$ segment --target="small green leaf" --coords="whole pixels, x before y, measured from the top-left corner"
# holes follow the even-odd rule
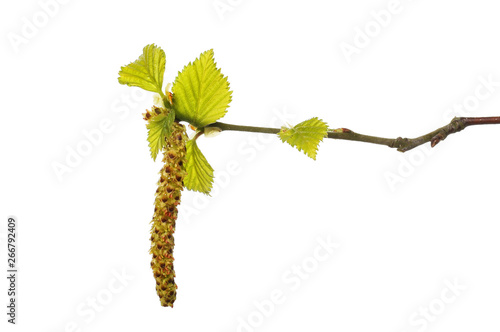
[[[278,135],[283,142],[286,142],[300,151],[302,151],[312,159],[316,160],[317,149],[318,145],[327,134],[328,127],[326,123],[316,117],[302,122],[291,128],[282,127]]]
[[[224,116],[231,100],[231,96],[232,92],[229,87],[229,83],[227,79],[216,66],[213,50],[208,50],[200,55],[193,63],[189,63],[178,75],[172,87],[173,99],[173,104],[176,111],[176,116],[181,120],[188,122],[196,127],[200,128],[212,123]]]
[[[174,121],[175,117],[175,113],[173,111],[164,109],[162,114],[158,115],[151,119],[147,125],[148,133],[148,140],[152,158],[155,160],[159,152],[164,146],[166,137],[169,137],[172,131],[172,125]]]
[[[121,67],[118,80],[120,84],[125,84],[129,86],[136,86],[148,91],[156,92],[163,96],[164,96],[162,89],[166,59],[164,51],[160,48],[153,44],[151,44],[144,47],[142,55],[135,61],[126,66]]]
[[[212,188],[214,171],[198,147],[195,139],[192,139],[187,142],[186,167],[187,174],[184,180],[184,184],[187,189],[204,193],[208,195]]]

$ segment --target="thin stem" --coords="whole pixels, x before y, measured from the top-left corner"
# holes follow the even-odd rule
[[[220,129],[222,130],[220,131],[234,131],[255,132],[260,133],[277,134],[280,130],[281,129],[273,128],[259,127],[247,126],[228,124],[220,122],[216,122],[214,123],[206,126],[209,127],[216,127]]]
[[[327,138],[355,141],[383,145],[396,149],[401,152],[406,152],[427,142],[431,142],[431,147],[433,147],[443,140],[449,135],[459,132],[469,126],[489,124],[500,124],[500,117],[455,117],[449,124],[424,135],[414,138],[405,138],[399,137],[394,139],[365,135],[354,132],[349,129],[343,128],[328,130]],[[262,133],[273,134],[277,134],[281,129],[275,128],[259,127],[235,125],[220,122],[216,122],[206,127],[216,127],[223,131],[238,131]]]

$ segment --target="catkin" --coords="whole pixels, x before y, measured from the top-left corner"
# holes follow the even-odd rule
[[[152,255],[151,267],[156,281],[156,290],[162,306],[168,306],[172,307],[176,297],[177,286],[175,283],[175,273],[173,265],[174,233],[178,211],[177,206],[180,202],[181,192],[184,186],[183,181],[186,174],[185,167],[186,146],[187,136],[185,126],[175,121],[172,127],[172,134],[166,138],[166,143],[163,153],[163,161],[164,165],[161,170],[156,193],[154,215],[152,220],[151,235],[151,245],[150,252]],[[144,115],[144,118],[149,121],[166,110],[154,108],[151,112],[147,111]]]

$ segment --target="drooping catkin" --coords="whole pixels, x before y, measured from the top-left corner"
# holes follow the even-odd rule
[[[151,267],[156,281],[156,290],[162,306],[168,306],[172,307],[176,297],[177,286],[174,281],[175,275],[173,264],[174,234],[178,211],[177,206],[180,202],[181,192],[184,186],[183,181],[186,174],[185,167],[186,146],[187,136],[185,126],[177,122],[173,122],[172,131],[170,136],[166,138],[163,160],[164,164],[160,172],[160,178],[158,182],[158,188],[156,192],[154,216],[152,220],[151,235],[151,247],[150,252],[152,255]],[[153,108],[151,112],[147,111],[143,116],[148,122],[164,110],[157,108]]]

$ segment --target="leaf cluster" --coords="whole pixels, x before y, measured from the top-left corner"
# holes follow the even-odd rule
[[[232,98],[232,94],[227,77],[222,74],[215,61],[213,50],[205,51],[196,59],[188,64],[179,72],[172,86],[172,93],[163,90],[163,80],[166,63],[165,51],[153,44],[143,47],[143,52],[136,61],[120,68],[118,79],[119,83],[157,93],[161,98],[162,104],[160,114],[149,120],[147,125],[148,133],[148,140],[152,158],[155,160],[158,154],[165,146],[166,140],[171,134],[174,121],[186,121],[197,129],[197,134],[187,142],[186,166],[187,174],[184,183],[187,189],[209,194],[212,188],[214,171],[197,145],[196,140],[204,130],[206,126],[214,123],[225,115]],[[327,124],[317,118],[312,118],[293,127],[283,127],[278,134],[281,140],[302,151],[308,156],[315,160],[318,145],[327,132]]]

